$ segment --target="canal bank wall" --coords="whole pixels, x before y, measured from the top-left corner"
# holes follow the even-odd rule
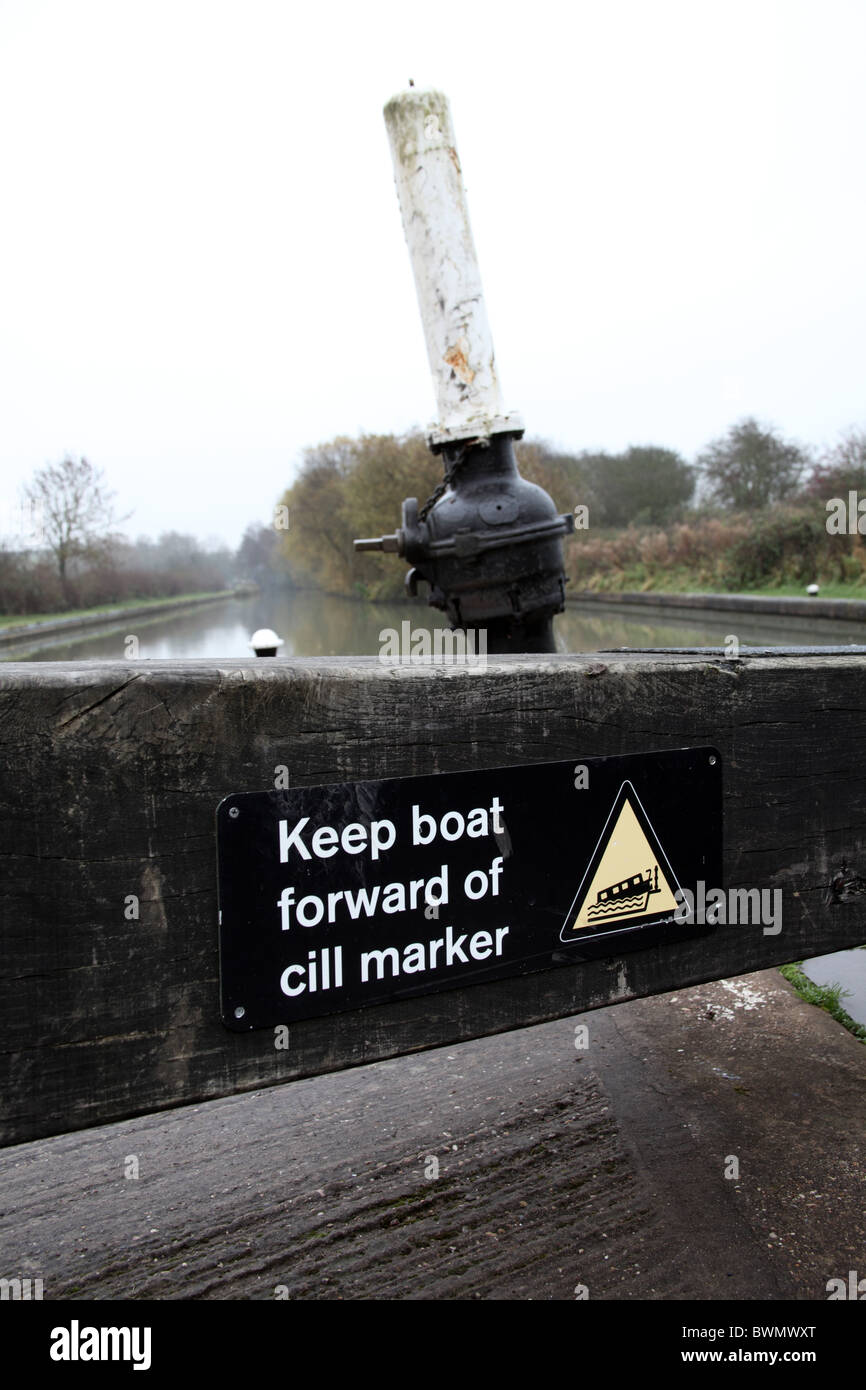
[[[848,621],[866,621],[866,601],[861,600],[719,593],[675,593],[627,591],[621,592],[584,591],[569,592],[566,600],[568,604],[594,604],[625,608],[629,607],[692,610],[713,610],[784,616],[791,618],[821,618]]]
[[[64,634],[99,626],[108,627],[140,617],[158,617],[171,612],[178,612],[225,601],[239,596],[233,590],[222,593],[119,606],[90,613],[0,628],[0,648],[13,648],[17,645],[33,646],[33,638]]]

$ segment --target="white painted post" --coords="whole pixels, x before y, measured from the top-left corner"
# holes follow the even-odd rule
[[[392,98],[384,108],[405,235],[411,259],[438,408],[438,424],[430,428],[430,444],[437,445],[468,438],[483,438],[495,433],[522,430],[520,416],[504,413],[455,138],[447,99],[441,92],[411,89]]]

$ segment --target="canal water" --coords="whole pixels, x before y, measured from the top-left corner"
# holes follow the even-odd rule
[[[38,647],[5,648],[2,659],[56,661],[124,658],[129,652],[128,637],[136,637],[138,660],[251,657],[249,638],[257,628],[272,627],[284,640],[279,656],[376,655],[381,649],[383,631],[409,621],[413,629],[445,626],[443,616],[421,600],[375,605],[316,594],[284,591],[222,601],[190,610],[134,619],[41,640]],[[560,651],[594,651],[621,648],[722,646],[733,634],[742,646],[841,645],[864,643],[864,625],[816,619],[812,621],[759,614],[635,607],[630,610],[591,604],[571,604],[556,621],[557,642]],[[866,1024],[866,949],[859,948],[806,961],[803,968],[817,984],[839,983],[848,993],[841,1004],[856,1021]]]
[[[240,599],[230,598],[190,610],[117,621],[103,627],[31,639],[34,646],[7,648],[2,653],[5,660],[43,660],[118,659],[127,655],[126,637],[137,637],[139,660],[250,657],[249,637],[257,628],[273,628],[284,641],[279,656],[376,655],[380,651],[382,630],[410,622],[413,629],[445,626],[443,615],[419,600],[375,605],[313,593],[278,591]],[[572,603],[554,623],[560,651],[592,651],[627,647],[722,646],[731,634],[743,645],[846,645],[865,641],[866,624],[797,619],[758,614],[638,607],[624,611],[618,606]]]

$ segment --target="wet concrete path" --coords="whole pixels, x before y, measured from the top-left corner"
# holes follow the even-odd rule
[[[574,1299],[584,1288],[591,1299],[827,1299],[827,1280],[866,1266],[866,1048],[824,1013],[800,1001],[774,969],[436,1051],[0,1151],[0,1276],[43,1277],[45,1299],[275,1299]]]

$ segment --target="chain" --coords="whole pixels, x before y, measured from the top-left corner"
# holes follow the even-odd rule
[[[452,463],[445,473],[442,480],[420,509],[418,515],[418,522],[424,521],[429,513],[451,484],[464,464],[470,448],[475,446],[478,440],[472,439],[460,444],[459,449]]]

